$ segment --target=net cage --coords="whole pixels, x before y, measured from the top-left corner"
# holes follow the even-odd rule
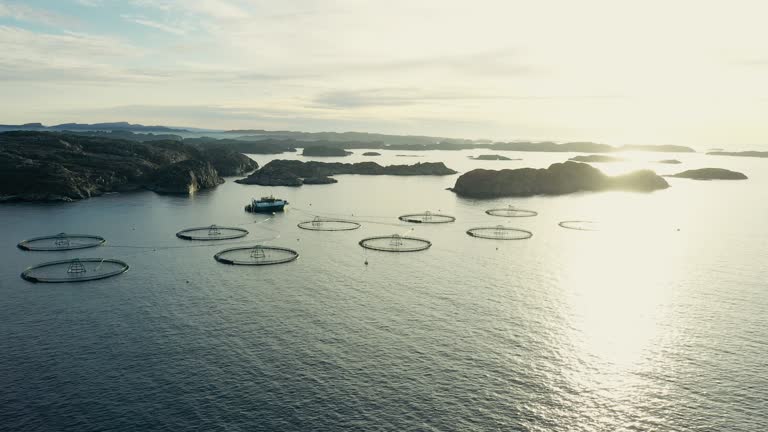
[[[316,231],[348,231],[355,230],[361,227],[361,224],[355,222],[337,219],[327,219],[319,217],[315,217],[310,221],[304,221],[298,224],[297,226],[302,229]]]
[[[389,252],[415,252],[429,249],[433,244],[429,241],[424,239],[412,237],[405,237],[397,234],[386,236],[381,236],[365,238],[359,242],[359,245],[366,249]]]
[[[214,255],[214,259],[221,263],[233,265],[251,265],[255,266],[264,265],[270,265],[287,263],[295,260],[299,257],[299,253],[293,249],[271,246],[256,245],[254,246],[232,248],[221,251]]]
[[[423,213],[413,214],[408,214],[399,216],[398,219],[405,222],[416,223],[448,223],[453,222],[457,219],[455,217],[448,215],[432,213],[431,211],[427,211]]]
[[[537,216],[538,212],[531,210],[521,209],[510,205],[505,208],[499,208],[486,210],[486,214],[493,216],[504,217],[530,217]]]
[[[122,261],[114,259],[96,258],[76,258],[76,259],[53,261],[40,264],[29,268],[21,273],[21,277],[29,282],[54,283],[83,282],[104,279],[116,276],[125,272],[129,269],[129,265]]]
[[[531,238],[534,234],[531,232],[526,230],[499,225],[492,227],[478,227],[467,230],[466,233],[470,236],[483,239],[502,240],[523,240]]]
[[[243,228],[219,226],[214,224],[206,227],[197,227],[185,229],[176,233],[176,237],[186,240],[200,240],[204,241],[223,240],[230,240],[245,237],[249,232]]]
[[[37,237],[21,241],[17,246],[19,249],[30,251],[61,251],[82,249],[100,246],[106,242],[104,238],[96,235],[59,233],[55,235]]]
[[[564,221],[557,223],[560,227],[573,230],[584,231],[600,231],[600,224],[594,221],[578,220],[573,221]]]

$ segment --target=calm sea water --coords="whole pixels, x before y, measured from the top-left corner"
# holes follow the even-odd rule
[[[649,194],[612,192],[483,201],[462,199],[445,190],[457,177],[338,177],[340,183],[291,189],[227,184],[190,197],[161,196],[150,192],[115,194],[71,204],[13,204],[0,207],[0,429],[17,431],[192,430],[218,431],[287,430],[753,431],[768,430],[768,226],[768,161],[759,159],[637,153],[626,163],[597,165],[612,174],[647,166],[662,174],[711,165],[746,172],[750,181],[706,182],[670,178],[671,189]],[[79,284],[31,284],[18,277],[26,266],[65,257],[106,257],[127,260],[132,269],[116,278]],[[525,161],[472,161],[470,151],[410,153],[424,157],[404,158],[391,151],[378,158],[362,158],[358,152],[343,161],[375,160],[383,164],[440,161],[455,169],[543,166],[568,158],[568,154],[504,153]],[[232,245],[260,242],[297,249],[302,256],[293,263],[264,267],[235,267],[214,262],[213,253]],[[76,252],[36,253],[19,251],[14,244],[25,238],[65,231],[106,236],[108,246]],[[366,251],[356,243],[365,236],[395,234],[420,236],[434,242],[430,250],[406,255]],[[173,235],[182,228],[212,224],[244,226],[251,234],[243,240],[216,244],[184,242]],[[467,228],[501,224],[533,231],[530,240],[503,242],[471,238],[464,233]],[[346,232],[308,232],[295,225],[316,215],[342,217],[361,222],[362,229]],[[273,217],[246,214],[242,209],[250,197],[273,193],[290,201],[292,208]],[[455,215],[455,224],[405,225],[396,216],[427,210]],[[487,216],[484,210],[510,204],[540,212],[537,217],[508,219]],[[587,232],[559,228],[559,220],[600,220],[603,231]],[[678,156],[684,165],[657,165],[650,161]],[[270,156],[253,156],[262,165]]]

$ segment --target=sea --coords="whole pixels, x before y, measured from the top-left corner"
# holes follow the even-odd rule
[[[642,152],[621,154],[623,162],[593,164],[610,175],[648,167],[662,175],[709,166],[744,172],[748,181],[699,181],[669,177],[670,188],[652,193],[604,192],[482,200],[461,198],[448,190],[459,177],[338,175],[338,184],[273,187],[237,184],[232,177],[219,187],[186,196],[161,195],[147,191],[106,195],[73,203],[21,203],[0,205],[0,431],[25,431],[759,431],[768,430],[768,159]],[[489,150],[407,152],[376,149],[383,155],[369,158],[357,150],[345,158],[313,158],[330,162],[375,161],[383,165],[439,161],[456,170],[545,167],[576,155],[566,153],[494,152],[523,160],[483,161],[470,159]],[[113,278],[79,283],[30,283],[19,276],[27,268],[44,262],[73,258],[111,258],[126,261],[131,269]],[[258,245],[291,248],[300,255],[294,262],[267,266],[235,266],[218,263],[213,256],[223,249]],[[101,247],[63,252],[29,252],[15,247],[21,240],[60,232],[99,235],[107,240]],[[367,250],[358,244],[364,237],[397,235],[429,240],[430,249],[410,253]],[[174,235],[184,228],[214,225],[246,228],[247,237],[224,241],[186,241]],[[531,231],[532,237],[522,240],[483,239],[466,235],[470,228],[500,226]],[[260,215],[243,211],[250,199],[272,194],[291,202],[284,213]],[[297,225],[317,217],[357,222],[360,229],[334,232],[301,230]],[[456,217],[450,224],[405,223],[399,215],[428,212]],[[537,212],[535,217],[506,218],[488,215],[487,210],[511,206]],[[250,156],[262,165],[274,158],[309,160],[298,153]],[[558,225],[565,221],[591,221],[590,230],[567,229]],[[681,165],[657,164],[657,160],[679,158]]]

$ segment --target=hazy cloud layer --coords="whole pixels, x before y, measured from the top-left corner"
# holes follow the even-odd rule
[[[768,133],[763,126],[768,96],[764,42],[768,33],[761,21],[768,9],[763,2],[744,0],[737,8],[725,2],[613,2],[605,0],[524,2],[515,0],[478,0],[470,3],[433,0],[374,2],[350,0],[272,2],[264,0],[88,0],[19,2],[0,0],[0,87],[9,108],[0,111],[1,123],[50,120],[172,122],[176,125],[209,123],[211,127],[265,127],[268,123],[291,129],[315,128],[335,130],[364,126],[368,131],[400,127],[411,133],[445,135],[438,127],[466,137],[557,139],[587,139],[611,142],[672,142],[695,145],[726,140],[753,144],[768,143]]]

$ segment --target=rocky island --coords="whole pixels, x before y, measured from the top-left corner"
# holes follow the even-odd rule
[[[245,178],[235,181],[242,184],[253,184],[267,186],[300,186],[304,184],[320,184],[315,179],[326,179],[322,183],[333,183],[337,181],[328,176],[343,174],[415,176],[420,175],[439,176],[455,174],[457,172],[447,167],[441,162],[431,163],[418,163],[414,165],[398,165],[382,166],[374,162],[346,163],[334,163],[310,161],[306,162],[294,160],[273,160],[257,171]]]
[[[576,156],[568,160],[576,162],[593,163],[597,163],[618,162],[623,161],[623,159],[611,156],[603,155],[588,155],[584,156]]]
[[[310,147],[305,147],[302,154],[303,156],[326,157],[341,157],[351,155],[352,153],[341,148],[322,146],[314,146]]]
[[[374,152],[365,152],[364,151],[363,156],[380,156],[381,154],[382,153]]]
[[[664,164],[681,164],[682,162],[678,160],[674,159],[665,159],[667,160],[663,160],[657,161],[657,163]]]
[[[667,181],[650,170],[642,170],[619,176],[610,177],[590,165],[570,161],[562,163],[556,163],[545,169],[537,169],[529,168],[497,170],[474,169],[460,176],[452,190],[461,197],[478,198],[492,198],[514,196],[559,195],[587,191],[622,190],[648,192],[670,187]]]
[[[523,160],[518,158],[514,159],[509,158],[505,156],[492,154],[487,154],[485,155],[479,155],[474,157],[470,156],[470,159],[477,160],[498,160],[502,161],[519,160]]]
[[[106,138],[101,136],[87,136],[55,132],[13,131],[0,134],[0,202],[17,201],[73,201],[112,192],[148,189],[166,193],[187,193],[216,186],[223,182],[219,169],[226,175],[242,175],[259,168],[257,164],[246,156],[228,150],[214,151],[204,151],[181,142],[164,140],[140,142]]]
[[[748,178],[745,174],[738,172],[720,168],[704,168],[700,169],[689,170],[672,175],[667,177],[684,178],[699,180],[743,180]]]

